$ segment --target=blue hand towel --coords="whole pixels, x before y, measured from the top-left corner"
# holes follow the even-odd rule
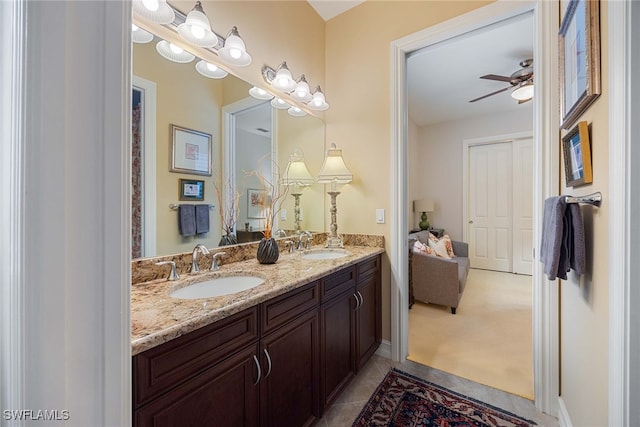
[[[209,233],[209,204],[199,204],[195,206],[195,216],[196,234]]]
[[[191,204],[180,204],[178,210],[178,220],[179,232],[182,236],[187,237],[196,235],[196,223],[195,206]]]

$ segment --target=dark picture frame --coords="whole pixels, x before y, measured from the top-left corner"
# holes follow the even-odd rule
[[[559,67],[560,89],[560,113],[562,129],[569,129],[599,96],[601,92],[600,37],[600,27],[599,0],[571,0],[562,21],[559,33]]]
[[[562,141],[566,183],[566,187],[574,187],[592,183],[592,170],[591,147],[589,137],[589,124],[585,121],[581,121],[563,137]]]
[[[212,174],[212,136],[206,133],[172,124],[170,126],[171,133],[170,156],[170,172],[176,172],[180,173],[211,176]]]
[[[179,179],[179,201],[204,201],[204,180]]]

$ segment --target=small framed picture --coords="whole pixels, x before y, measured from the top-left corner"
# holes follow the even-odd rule
[[[179,179],[179,201],[204,201],[204,180],[199,180]]]
[[[563,137],[563,150],[565,171],[566,183],[567,187],[574,187],[586,184],[592,183],[592,173],[591,150],[589,138],[589,124],[585,121],[581,121]]]
[[[173,172],[211,176],[212,174],[211,162],[212,156],[212,135],[205,133],[171,124],[171,131],[170,158],[170,171]]]
[[[264,190],[254,189],[247,189],[247,218],[262,219],[266,217],[265,210],[267,199],[266,201],[267,194]]]

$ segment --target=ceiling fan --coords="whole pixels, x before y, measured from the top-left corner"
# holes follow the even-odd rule
[[[468,102],[475,102],[508,90],[514,88],[515,88],[511,94],[513,98],[517,99],[519,104],[531,100],[533,96],[533,59],[529,58],[521,61],[519,64],[522,68],[516,71],[509,76],[504,76],[492,74],[485,75],[480,77],[482,79],[494,80],[503,82],[507,82],[511,85],[502,89],[471,100]]]

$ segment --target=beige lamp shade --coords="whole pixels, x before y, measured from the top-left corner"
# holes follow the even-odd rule
[[[305,187],[313,184],[314,180],[305,163],[304,158],[300,153],[296,153],[291,156],[282,180],[282,184],[286,186],[296,185]]]
[[[422,199],[420,200],[416,200],[413,202],[414,206],[414,212],[433,212],[434,210],[434,201],[430,199]]]
[[[337,149],[335,144],[332,144],[330,149],[327,150],[326,158],[317,178],[317,182],[325,184],[329,183],[346,184],[352,181],[353,176],[347,167],[342,157],[342,149]]]

